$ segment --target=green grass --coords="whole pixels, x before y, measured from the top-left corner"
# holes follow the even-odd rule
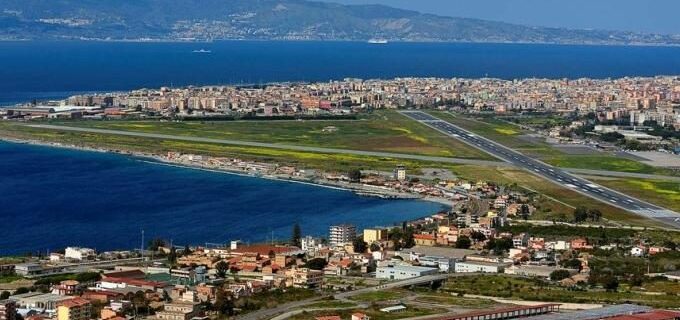
[[[624,178],[620,179],[594,179],[597,183],[632,196],[638,197],[647,201],[675,211],[680,213],[680,182],[637,179]]]
[[[370,303],[374,302],[399,300],[405,297],[407,295],[403,292],[397,291],[374,291],[372,292],[368,292],[353,296],[351,300]]]
[[[439,304],[463,307],[463,308],[478,309],[486,309],[496,304],[494,301],[486,299],[475,299],[460,297],[453,295],[449,293],[444,293],[442,294],[429,294],[418,296],[415,301],[426,303]]]
[[[23,279],[23,277],[16,275],[7,275],[3,276],[0,276],[0,283],[10,283],[19,280]]]
[[[93,128],[210,138],[321,147],[414,154],[433,156],[453,157],[479,159],[492,159],[488,155],[462,143],[448,138],[434,130],[393,111],[384,110],[365,116],[359,120],[348,120],[260,121],[182,122],[138,121],[69,121],[53,122],[57,124]],[[331,126],[338,128],[336,132],[325,132],[324,128]]]
[[[611,171],[650,174],[663,174],[667,173],[666,170],[660,169],[632,160],[605,154],[600,155],[554,155],[542,158],[544,161],[558,167],[580,169],[600,170]]]
[[[578,303],[620,303],[625,302],[646,305],[658,308],[680,308],[680,299],[675,295],[646,295],[635,292],[607,292],[599,290],[576,291],[568,290],[541,280],[508,277],[497,275],[480,276],[457,278],[451,278],[447,283],[445,290],[458,293],[472,294],[513,299],[553,302]]]

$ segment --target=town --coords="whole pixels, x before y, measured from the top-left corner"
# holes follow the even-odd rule
[[[535,128],[547,137],[570,141],[578,135],[581,139],[589,137],[585,133],[605,136],[604,143],[626,138],[628,148],[656,149],[663,148],[676,152],[680,124],[680,78],[659,76],[652,78],[588,79],[567,80],[533,79],[505,80],[488,78],[482,79],[399,78],[390,80],[345,79],[341,81],[306,83],[277,83],[247,86],[217,86],[147,89],[116,93],[76,95],[62,101],[34,102],[4,109],[0,115],[4,119],[76,118],[89,119],[149,119],[158,118],[192,120],[264,119],[318,117],[343,118],[365,110],[431,107],[446,108],[472,114],[489,112],[498,116],[527,115],[551,115],[562,120],[555,123],[542,122],[538,125],[511,119],[521,125]]]
[[[632,315],[638,319],[676,319],[680,313],[663,310],[679,307],[678,238],[675,231],[591,227],[562,224],[544,225],[527,224],[525,220],[533,209],[522,194],[485,184],[468,185],[464,182],[453,189],[467,192],[461,203],[450,210],[392,227],[358,229],[352,224],[333,224],[323,236],[305,235],[298,224],[292,227],[290,240],[251,244],[236,239],[224,244],[178,245],[162,239],[154,239],[133,250],[98,252],[90,248],[68,247],[61,251],[2,259],[0,319],[116,320],[137,318],[178,320],[226,318],[249,319],[396,319],[420,316],[424,319],[481,319],[488,316],[503,319],[530,316],[540,319],[627,319]],[[573,215],[589,221],[600,220],[600,213],[579,207]],[[404,168],[396,168],[394,180],[406,179]],[[524,290],[532,290],[531,301],[521,303]],[[514,289],[505,289],[505,281],[513,283]],[[542,291],[532,292],[537,285]],[[621,304],[625,300],[636,304]]]

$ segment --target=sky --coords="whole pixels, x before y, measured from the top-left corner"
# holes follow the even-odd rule
[[[680,34],[680,0],[320,0],[348,4],[372,4],[376,3],[424,12],[450,16],[475,18],[507,22],[526,25],[588,29],[599,29],[673,34]]]

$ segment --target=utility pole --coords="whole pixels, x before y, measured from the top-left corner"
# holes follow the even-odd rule
[[[141,252],[142,263],[144,263],[144,231],[142,228],[141,233],[141,249],[140,254]]]

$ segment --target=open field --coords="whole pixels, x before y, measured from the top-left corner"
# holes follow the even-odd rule
[[[198,122],[189,121],[181,122],[137,121],[75,121],[57,122],[62,125],[117,130],[185,136],[260,142],[345,149],[402,153],[435,156],[478,159],[492,159],[491,157],[460,142],[448,139],[438,132],[409,119],[394,111],[386,110],[363,116],[360,120],[326,120],[280,121],[269,120]]]
[[[591,303],[620,303],[624,301],[631,303],[645,305],[660,308],[675,308],[680,307],[680,300],[676,294],[648,295],[620,288],[619,292],[609,292],[594,289],[580,290],[569,290],[541,280],[520,278],[495,275],[486,276],[462,277],[449,279],[444,290],[450,292],[490,296],[504,298],[552,302]],[[665,288],[672,294],[680,284],[675,283],[672,289]]]
[[[620,157],[605,153],[593,155],[571,155],[551,146],[547,143],[528,139],[523,139],[522,136],[529,133],[512,124],[496,119],[473,119],[446,112],[431,112],[435,115],[454,124],[511,148],[555,166],[564,168],[587,169],[652,174],[671,174],[669,170],[658,168],[633,160]]]
[[[37,140],[47,142],[57,142],[70,145],[128,151],[163,154],[169,151],[228,157],[237,157],[243,159],[294,165],[301,168],[340,172],[355,168],[387,171],[391,171],[398,164],[405,164],[411,173],[416,174],[423,168],[438,168],[447,169],[464,179],[491,181],[503,184],[513,184],[539,191],[546,196],[540,196],[540,209],[535,218],[561,220],[570,219],[573,207],[583,205],[600,209],[603,213],[605,218],[633,225],[654,226],[653,222],[628,213],[620,209],[609,206],[541,179],[519,169],[470,165],[456,165],[449,163],[443,163],[342,154],[330,154],[295,151],[280,149],[237,146],[135,137],[105,134],[50,130],[28,127],[14,123],[0,122],[0,136],[18,139]]]

